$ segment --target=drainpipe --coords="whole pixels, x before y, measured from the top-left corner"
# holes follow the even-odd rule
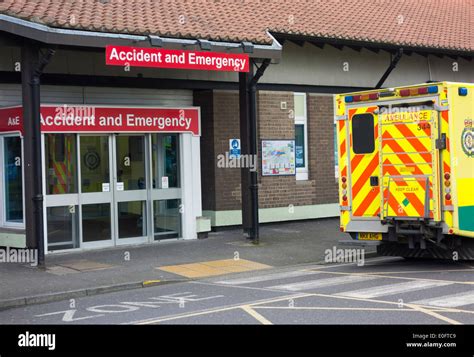
[[[389,66],[375,87],[376,89],[380,89],[385,81],[393,70],[394,69],[395,69],[403,54],[403,48],[399,48],[395,56],[392,56],[390,65]]]
[[[50,61],[56,51],[50,48],[45,54],[39,57],[40,52],[38,44],[25,42],[21,51],[22,88],[24,144],[25,180],[25,220],[27,247],[35,247],[38,251],[38,267],[44,267],[45,248],[44,241],[43,206],[42,179],[42,158],[40,112],[40,78],[46,66]]]
[[[257,83],[271,62],[271,59],[265,59],[255,73],[253,77],[249,82],[248,90],[249,98],[249,125],[249,154],[256,158],[257,157],[258,147],[257,131],[258,127],[257,122]],[[251,226],[249,238],[253,241],[254,245],[259,243],[259,233],[258,190],[258,171],[256,166],[256,171],[250,171],[250,185],[249,185],[251,200]]]

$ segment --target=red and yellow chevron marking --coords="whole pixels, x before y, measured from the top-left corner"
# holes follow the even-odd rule
[[[339,181],[339,205],[342,207],[349,207],[348,181],[345,185],[345,189],[343,188],[343,184],[341,180],[342,177],[348,178],[347,165],[348,161],[347,144],[347,124],[345,120],[340,120],[336,122],[336,127],[338,147],[338,159]],[[347,210],[340,210],[340,227],[344,230],[350,219],[350,212]],[[336,100],[337,106],[336,111],[336,115],[345,115],[345,108],[340,98]],[[342,200],[345,191],[346,201]]]
[[[441,126],[441,132],[446,135],[446,149],[442,151],[442,168],[440,178],[442,185],[440,183],[440,187],[445,187],[444,180],[444,176],[447,172],[452,176],[451,168],[450,153],[450,141],[449,132],[450,134],[449,125],[449,111],[444,111],[440,112],[441,118],[440,124]],[[443,219],[449,228],[453,228],[453,211],[444,210],[443,216],[444,215]],[[445,196],[445,192],[441,192],[442,199],[444,203],[444,206],[452,206],[453,204],[452,200],[446,200]]]
[[[383,122],[382,127],[382,154],[383,160],[382,171],[384,192],[383,193],[384,216],[411,217],[425,217],[425,200],[426,190],[429,190],[429,216],[434,218],[433,205],[433,184],[432,179],[433,165],[432,128],[429,122],[417,122],[401,121],[397,122]],[[425,177],[429,177],[428,184]]]
[[[65,194],[70,192],[69,187],[70,179],[73,175],[73,170],[74,170],[72,158],[73,148],[73,137],[69,135],[65,137],[65,161],[53,161],[53,167],[54,171],[55,181],[53,188],[53,194]],[[55,145],[52,145],[52,149],[56,147]]]
[[[376,143],[374,152],[370,154],[354,154],[351,149],[350,157],[351,187],[352,211],[352,215],[356,217],[372,217],[380,214],[380,188],[370,186],[370,176],[379,176],[379,153],[378,146]],[[377,107],[373,107],[369,107],[353,109],[349,110],[349,128],[351,128],[352,119],[355,114],[372,113]],[[375,142],[378,142],[379,131],[378,127],[377,120],[374,120],[374,132]]]

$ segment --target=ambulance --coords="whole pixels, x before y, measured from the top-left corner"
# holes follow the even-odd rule
[[[410,258],[422,258],[427,257],[458,260],[474,260],[474,84],[446,82],[437,82],[402,87],[379,89],[335,95],[334,100],[338,158],[338,175],[340,218],[340,230],[351,235],[350,244],[366,246],[375,245],[380,255],[399,256]]]

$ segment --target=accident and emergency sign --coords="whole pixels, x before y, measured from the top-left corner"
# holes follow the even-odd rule
[[[141,107],[113,107],[78,105],[46,105],[41,107],[40,113],[41,127],[41,132],[187,132],[200,136],[199,108],[163,108]],[[21,106],[0,109],[0,132],[18,132],[23,133],[23,110]]]
[[[202,70],[242,72],[249,72],[249,56],[242,54],[231,54],[210,52],[183,50],[175,50],[151,48],[143,48],[124,46],[111,46],[106,46],[106,64],[117,66],[170,68],[179,69]]]

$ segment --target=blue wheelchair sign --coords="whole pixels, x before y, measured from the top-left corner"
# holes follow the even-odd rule
[[[230,139],[229,142],[229,157],[232,158],[240,158],[241,153],[240,140],[241,139]]]

